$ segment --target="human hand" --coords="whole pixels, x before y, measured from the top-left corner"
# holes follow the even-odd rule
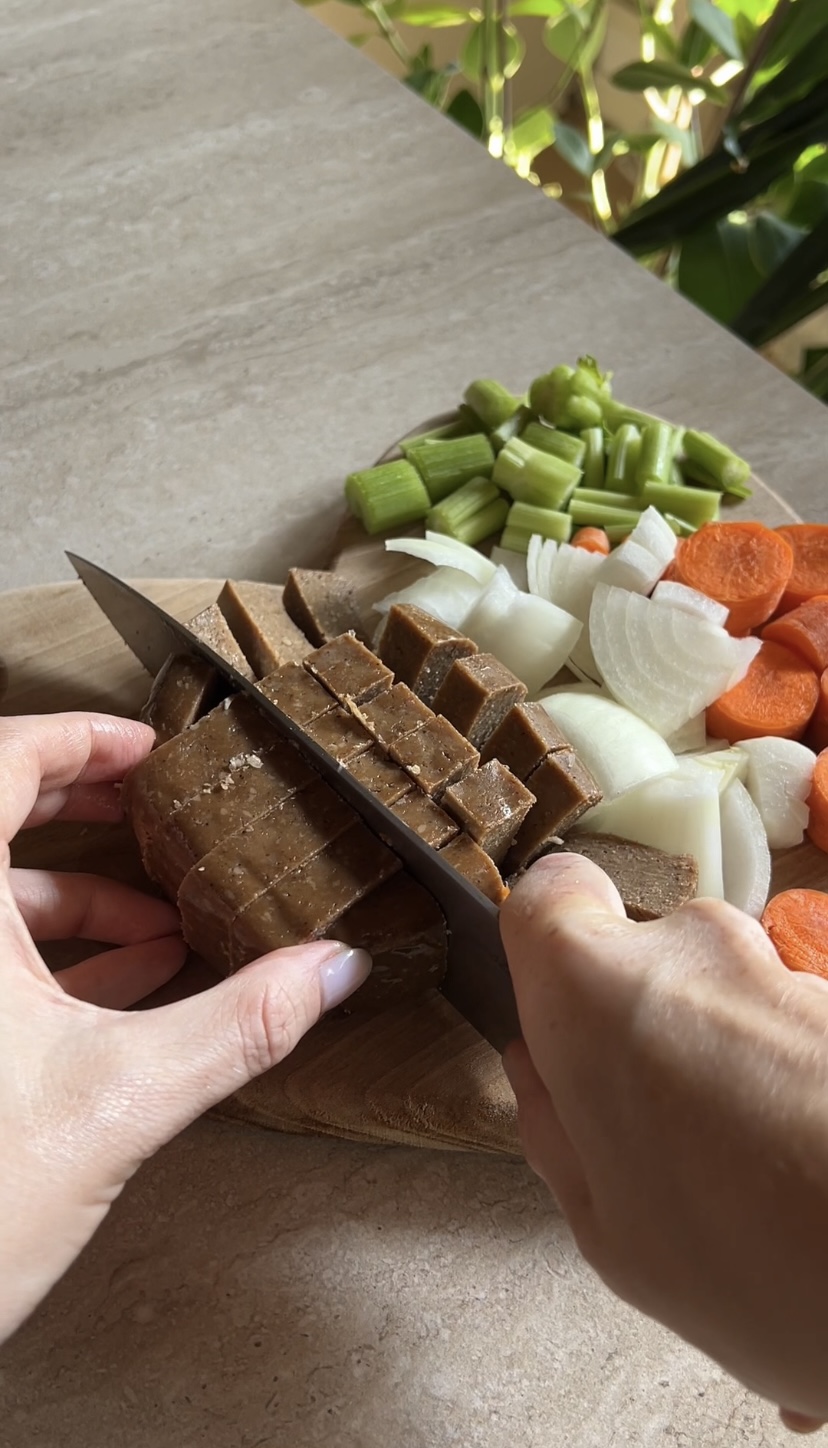
[[[627,921],[616,889],[598,867],[576,855],[543,858],[516,887],[500,913],[524,1038],[508,1048],[503,1061],[518,1101],[521,1134],[528,1161],[556,1195],[585,1258],[613,1291],[714,1358],[748,1387],[781,1405],[783,1421],[793,1430],[812,1431],[828,1416],[828,987],[819,977],[788,972],[758,923],[719,901],[695,901],[664,920],[640,925]]]
[[[271,953],[204,993],[158,1009],[122,1013],[173,977],[187,956],[176,911],[167,903],[92,876],[9,869],[9,843],[19,829],[51,819],[115,820],[121,816],[116,782],[149,751],[154,734],[143,724],[103,715],[67,714],[0,720],[0,1135],[4,1157],[0,1190],[0,1341],[21,1322],[81,1251],[125,1183],[143,1161],[204,1111],[283,1058],[324,1011],[341,1002],[361,984],[370,970],[370,957],[336,942],[319,942]],[[118,946],[52,976],[32,939],[80,937]]]

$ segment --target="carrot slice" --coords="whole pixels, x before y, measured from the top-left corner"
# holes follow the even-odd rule
[[[818,754],[828,747],[828,668],[821,674],[819,694],[815,711],[805,737],[805,743]]]
[[[773,530],[791,546],[793,554],[793,568],[779,604],[779,613],[785,613],[798,607],[812,597],[828,594],[828,524],[803,523],[783,526]]]
[[[777,643],[764,642],[742,681],[725,693],[706,710],[706,728],[709,736],[735,743],[745,739],[771,736],[800,739],[808,726],[818,700],[819,682],[815,673],[800,657]]]
[[[807,833],[812,843],[822,850],[828,852],[828,751],[823,750],[817,758],[812,779],[811,790],[808,800],[809,814]]]
[[[572,546],[578,547],[587,551],[607,555],[610,551],[610,542],[606,533],[603,529],[593,526],[586,526],[577,530],[572,537],[571,542]]]
[[[828,978],[828,894],[811,889],[792,889],[780,893],[768,903],[761,918],[761,923],[775,947],[783,963],[792,971],[809,972]]]
[[[779,643],[803,657],[817,672],[822,673],[828,666],[828,595],[818,595],[775,619],[765,626],[761,633],[763,639]]]
[[[778,605],[790,577],[793,564],[793,551],[778,532],[756,522],[705,523],[695,534],[684,540],[675,560],[675,576],[677,580],[715,599],[729,608],[727,630],[736,635],[743,635],[769,619]]]

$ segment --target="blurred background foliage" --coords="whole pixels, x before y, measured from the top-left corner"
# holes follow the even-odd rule
[[[521,176],[564,202],[745,341],[764,350],[785,336],[801,339],[805,318],[819,317],[810,339],[828,341],[828,227],[828,0],[300,0],[470,133]],[[795,346],[793,371],[802,384],[828,402],[828,345]]]

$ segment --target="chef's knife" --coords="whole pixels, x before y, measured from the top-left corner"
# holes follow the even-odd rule
[[[451,1004],[499,1051],[520,1033],[513,991],[500,936],[498,908],[460,874],[313,739],[228,662],[150,599],[103,569],[67,551],[74,570],[111,623],[149,673],[156,674],[170,654],[191,653],[209,662],[235,690],[247,694],[262,712],[367,824],[400,858],[412,876],[432,894],[444,913],[448,932],[448,961],[442,991]]]

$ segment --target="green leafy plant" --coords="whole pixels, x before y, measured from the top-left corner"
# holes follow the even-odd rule
[[[358,45],[378,34],[390,48],[407,84],[475,135],[524,178],[541,185],[542,158],[557,154],[575,181],[546,187],[587,212],[598,227],[713,316],[755,346],[762,346],[828,303],[828,0],[686,0],[680,15],[677,0],[637,0],[640,57],[611,76],[613,87],[642,96],[643,125],[636,131],[618,131],[605,124],[595,71],[610,20],[609,0],[377,0],[342,0],[363,13],[369,27],[354,38]],[[557,63],[544,103],[515,110],[514,81],[524,59],[525,42],[517,23],[525,17],[540,17],[543,44]],[[464,27],[455,57],[436,64],[433,43],[412,46],[402,34],[444,27]],[[825,399],[828,348],[806,354],[799,380]]]

